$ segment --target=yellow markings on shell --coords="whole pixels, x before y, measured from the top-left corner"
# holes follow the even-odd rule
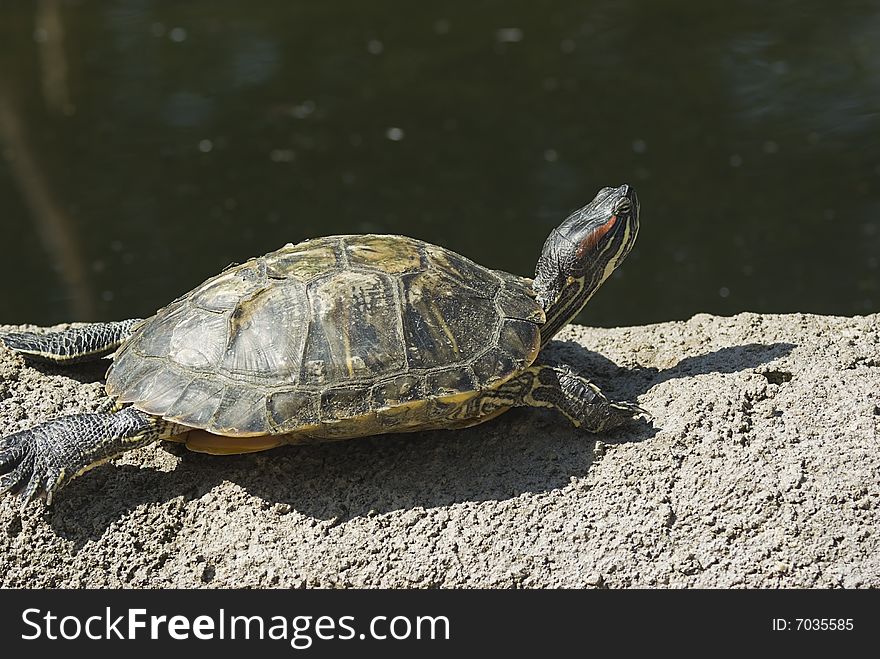
[[[351,316],[348,305],[343,305],[342,320],[339,329],[342,336],[345,366],[349,377],[354,377],[354,366],[352,362],[351,345],[351,338],[347,328],[350,326],[350,320]]]
[[[410,240],[386,236],[372,236],[368,235],[345,241],[349,260],[352,265],[361,265],[379,268],[382,272],[396,274],[418,270],[421,266],[420,255],[415,245]]]
[[[335,240],[325,239],[326,240],[308,241],[295,245],[288,244],[276,251],[266,255],[265,260],[268,273],[277,276],[292,276],[302,281],[307,281],[316,276],[324,273],[338,265],[334,248]]]
[[[358,355],[354,355],[349,357],[347,361],[347,368],[351,376],[355,370],[362,371],[366,369],[366,365],[364,359]]]
[[[395,358],[394,350],[398,340],[399,312],[390,291],[392,283],[385,274],[349,270],[333,274],[310,289],[309,295],[313,309],[312,322],[320,323],[320,332],[311,336],[326,343],[326,350],[315,358],[326,359],[334,366],[334,371],[342,380],[367,375],[372,376],[402,368],[403,357]],[[369,335],[369,327],[380,330],[374,338]],[[373,361],[387,359],[377,364],[369,364],[372,356]],[[307,350],[306,362],[312,361],[311,354]]]
[[[430,308],[433,315],[449,341],[454,355],[459,356],[459,348],[456,340],[445,319],[440,311],[437,307],[432,305]]]
[[[438,326],[442,329],[447,338],[455,356],[459,356],[459,348],[456,339],[440,310],[435,304],[426,304],[425,307],[430,312]],[[421,287],[418,287],[417,291],[419,295],[419,300],[421,300]]]
[[[459,347],[454,335],[448,325],[439,308],[435,305],[425,301],[423,296],[424,292],[420,283],[418,284],[413,284],[409,290],[409,303],[412,305],[422,304],[427,312],[431,314],[432,319],[443,332],[447,338],[454,356],[458,358],[459,352]]]
[[[476,396],[476,392],[465,392],[448,396],[438,397],[435,400],[444,404],[453,404],[466,402]]]
[[[313,425],[300,428],[283,436],[283,442],[291,444],[313,443],[320,440],[339,440],[393,433],[392,434],[459,427],[466,427],[460,424],[472,425],[482,421],[483,417],[476,419],[452,420],[454,411],[472,399],[480,395],[480,392],[472,391],[431,399],[417,400],[390,406],[367,414],[335,422],[331,425]],[[418,415],[432,400],[448,405],[455,406],[447,417],[431,420],[426,420]],[[404,422],[399,425],[386,426],[382,424],[382,419],[392,419],[416,412],[416,417],[408,423]]]
[[[416,400],[400,403],[378,409],[376,412],[379,416],[389,418],[403,415],[425,406],[427,400]]]
[[[503,406],[487,414],[472,418],[454,419],[454,411],[478,396],[485,396],[492,401],[491,392],[472,391],[430,399],[412,401],[395,405],[362,415],[328,424],[316,424],[302,427],[293,432],[281,435],[235,436],[220,436],[204,430],[196,429],[166,438],[164,440],[185,444],[188,450],[213,455],[228,455],[250,453],[268,450],[287,444],[306,444],[334,440],[342,440],[387,433],[400,433],[439,429],[451,429],[464,428],[479,424],[494,418],[508,410],[510,406]],[[446,417],[433,420],[415,419],[397,426],[385,426],[381,424],[382,417],[392,418],[423,410],[431,400],[454,406]]]

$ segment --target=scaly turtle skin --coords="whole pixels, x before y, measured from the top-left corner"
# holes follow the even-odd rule
[[[72,478],[122,452],[161,439],[185,442],[191,450],[217,454],[242,453],[283,445],[440,428],[460,428],[483,422],[515,406],[555,407],[578,426],[597,432],[625,423],[642,411],[635,404],[610,402],[591,382],[562,365],[540,360],[540,348],[575,315],[629,252],[638,232],[638,202],[632,187],[604,188],[591,203],[565,220],[546,240],[534,281],[483,267],[447,249],[402,236],[374,235],[335,236],[305,241],[227,269],[147,319],[93,324],[59,332],[6,334],[0,338],[8,347],[32,358],[62,363],[88,361],[116,351],[106,379],[108,402],[103,413],[65,416],[0,439],[0,488],[20,493],[26,502],[43,493],[49,498]]]

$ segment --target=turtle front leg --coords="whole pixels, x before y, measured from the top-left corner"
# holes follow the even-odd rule
[[[633,403],[611,401],[589,380],[571,371],[567,366],[551,365],[533,365],[518,376],[485,395],[504,405],[553,408],[565,415],[574,425],[594,433],[606,431],[630,422],[638,415],[649,413]]]
[[[126,451],[141,447],[156,440],[172,437],[188,429],[143,412],[132,407],[128,407],[113,413],[80,414],[60,417],[34,427],[0,438],[0,494],[10,491],[21,496],[23,506],[41,494],[45,494],[49,505],[56,492],[72,479]]]
[[[22,332],[0,333],[0,341],[12,350],[39,361],[61,364],[73,364],[97,360],[115,351],[124,340],[128,338],[141,319],[130,319],[123,321],[95,323],[64,330],[40,333],[36,332]]]

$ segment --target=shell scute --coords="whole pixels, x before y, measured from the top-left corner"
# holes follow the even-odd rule
[[[463,288],[443,271],[430,270],[414,275],[401,276],[404,303],[403,320],[406,347],[409,365],[414,368],[431,368],[439,366],[466,363],[484,349],[487,341],[495,338],[499,317],[493,297],[484,297],[470,288]]]
[[[318,425],[320,418],[320,396],[314,392],[295,389],[272,392],[267,398],[267,412],[271,422],[277,434],[282,434],[293,431],[298,427]]]
[[[345,241],[345,248],[349,264],[354,267],[358,266],[377,268],[385,272],[393,274],[400,274],[406,272],[413,272],[424,269],[422,252],[414,242],[391,239],[387,236],[373,235],[366,235],[355,240]]]
[[[223,397],[205,429],[220,435],[232,434],[240,436],[268,434],[270,430],[266,415],[266,395],[260,388],[242,385],[230,385],[225,388]]]
[[[273,279],[288,278],[293,278],[303,282],[308,282],[317,277],[335,269],[339,266],[338,251],[338,240],[328,239],[307,241],[297,245],[289,244],[265,257],[267,275]]]

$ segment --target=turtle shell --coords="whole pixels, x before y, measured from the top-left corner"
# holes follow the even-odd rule
[[[348,436],[381,432],[377,418],[393,419],[402,410],[408,411],[410,425],[426,424],[441,406],[427,402],[464,400],[510,379],[533,361],[540,346],[540,325],[545,319],[528,280],[480,266],[452,251],[407,237],[382,235],[328,237],[286,246],[270,254],[227,269],[163,309],[139,326],[118,352],[107,376],[107,392],[118,400],[180,424],[227,436],[279,435],[330,428],[347,420]]]

